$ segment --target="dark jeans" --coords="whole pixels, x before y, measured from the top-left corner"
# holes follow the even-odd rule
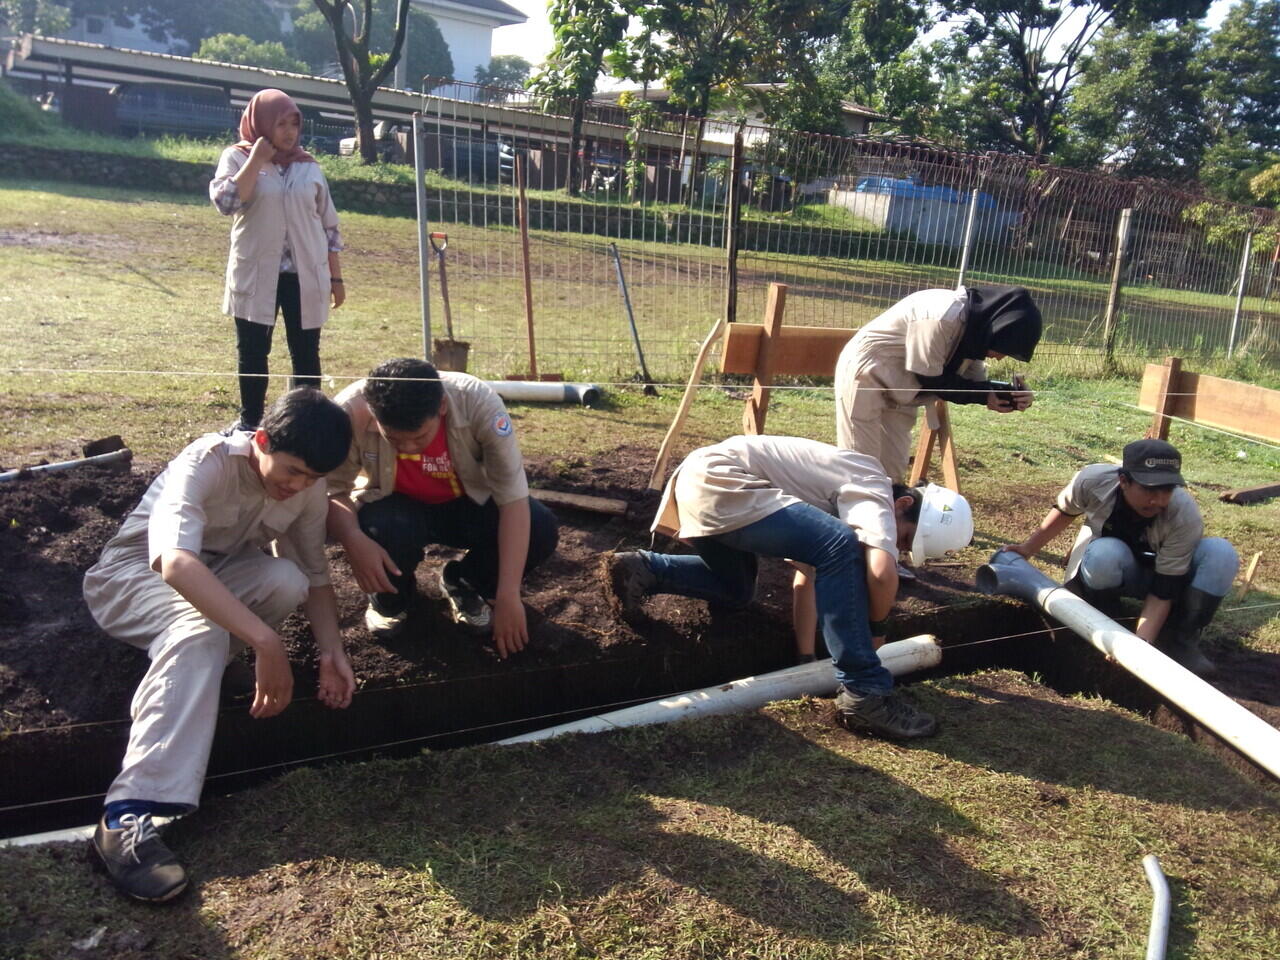
[[[394,615],[403,611],[414,595],[415,572],[429,543],[467,550],[466,556],[457,565],[456,572],[484,597],[491,599],[496,595],[498,575],[498,532],[499,510],[491,497],[483,506],[464,496],[443,504],[427,504],[400,493],[393,493],[385,498],[363,505],[358,514],[361,529],[385,549],[401,572],[400,577],[390,577],[398,592],[373,595],[373,607],[385,615]],[[548,559],[558,543],[558,523],[553,513],[537,499],[529,498],[530,538],[524,575]]]
[[[257,427],[263,415],[268,385],[268,357],[271,350],[274,326],[252,322],[236,317],[235,321],[237,336],[238,368],[241,403],[240,422],[247,427]],[[303,329],[301,325],[300,291],[297,273],[279,273],[276,300],[277,314],[283,316],[287,342],[292,362],[292,386],[312,386],[319,389],[321,371],[319,355],[320,328]]]
[[[857,693],[882,695],[891,692],[894,680],[875,652],[869,627],[865,551],[854,530],[836,517],[806,503],[795,503],[743,528],[712,536],[689,539],[698,556],[641,552],[657,580],[653,593],[669,593],[740,606],[748,604],[754,594],[758,555],[793,559],[814,566],[817,609],[821,630],[841,684]]]

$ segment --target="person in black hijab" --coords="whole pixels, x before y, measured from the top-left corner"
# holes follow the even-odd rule
[[[1012,286],[976,285],[966,288],[963,312],[963,330],[959,342],[946,362],[942,374],[933,377],[916,372],[915,377],[927,390],[942,394],[943,398],[955,403],[985,403],[998,412],[1026,409],[1032,401],[1028,391],[1016,391],[1013,383],[959,377],[956,373],[966,361],[1009,357],[1029,363],[1041,337],[1043,324],[1040,311],[1025,288]],[[994,406],[987,394],[996,394]],[[1010,393],[1027,395],[1006,397]]]

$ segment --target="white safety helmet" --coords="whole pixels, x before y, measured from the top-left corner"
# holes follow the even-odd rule
[[[919,518],[910,552],[912,565],[921,566],[926,559],[940,557],[949,551],[962,549],[970,543],[974,530],[971,508],[965,498],[955,491],[930,483],[924,490]]]

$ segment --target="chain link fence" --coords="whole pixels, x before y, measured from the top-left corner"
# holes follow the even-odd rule
[[[1272,364],[1280,355],[1280,306],[1275,302],[1276,236],[1280,213],[1216,202],[1157,182],[1137,182],[1041,165],[1016,156],[967,154],[864,136],[833,137],[664,113],[642,100],[612,104],[551,101],[517,90],[429,79],[424,87],[422,148],[429,226],[450,236],[445,254],[454,338],[471,342],[474,368],[497,377],[528,369],[527,312],[532,314],[539,369],[622,380],[637,368],[623,288],[625,283],[643,351],[655,376],[679,380],[715,318],[759,322],[770,282],[788,283],[786,324],[855,329],[915,289],[955,286],[964,259],[967,281],[1018,284],[1031,288],[1048,321],[1036,368],[1084,375],[1135,369],[1167,354],[1206,359],[1246,354]],[[436,257],[431,274],[433,334],[445,336]],[[519,212],[522,188],[528,211],[526,263]]]

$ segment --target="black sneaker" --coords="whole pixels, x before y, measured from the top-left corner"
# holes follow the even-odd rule
[[[929,736],[937,732],[937,721],[932,715],[917,708],[896,692],[885,695],[871,695],[857,694],[841,686],[836,698],[836,722],[850,732],[867,733],[893,739],[909,739]]]
[[[638,611],[644,598],[651,593],[657,582],[656,578],[642,554],[633,552],[608,552],[601,558],[600,573],[606,597],[615,615],[632,615]]]
[[[170,901],[185,889],[188,881],[184,869],[161,839],[149,815],[124,814],[120,819],[121,828],[108,830],[104,817],[98,823],[91,844],[114,885],[127,896],[141,901],[158,903]]]
[[[490,605],[479,592],[457,573],[455,560],[444,565],[441,569],[440,581],[442,590],[449,604],[455,624],[476,632],[487,632],[491,630],[492,611]]]

